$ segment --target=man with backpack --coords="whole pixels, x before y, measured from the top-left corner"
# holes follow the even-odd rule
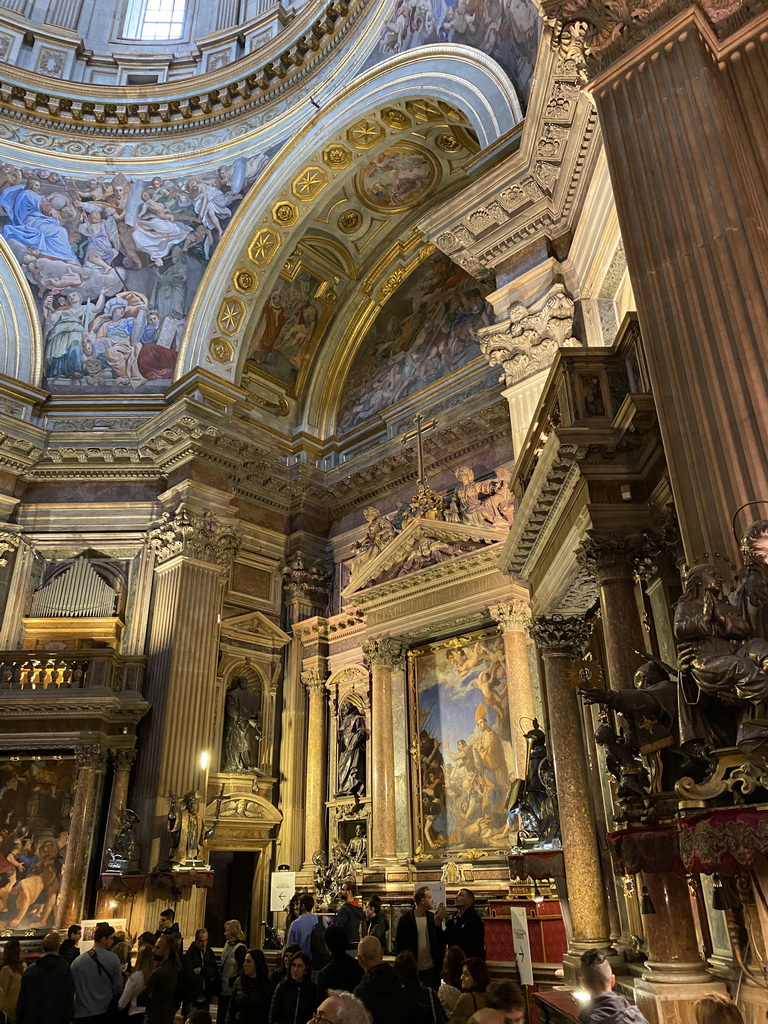
[[[76,994],[74,1019],[77,1024],[107,1024],[114,1001],[122,994],[123,984],[120,961],[111,950],[114,939],[115,929],[106,922],[101,922],[95,927],[92,949],[79,955],[70,966]]]
[[[584,987],[592,998],[579,1014],[580,1024],[649,1024],[638,1008],[623,996],[613,991],[616,980],[610,964],[601,951],[595,949],[587,951],[582,955],[579,976]]]
[[[341,906],[334,921],[334,925],[344,930],[347,937],[347,948],[356,951],[361,935],[361,926],[364,919],[364,912],[356,898],[356,886],[353,880],[347,880],[342,891],[342,896],[345,902]]]

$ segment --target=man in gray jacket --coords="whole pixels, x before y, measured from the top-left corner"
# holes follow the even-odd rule
[[[119,997],[123,988],[123,982],[119,958],[111,950],[114,940],[115,929],[105,922],[100,922],[95,929],[92,949],[79,955],[70,966],[76,994],[74,1019],[79,1024],[108,1024],[109,1010],[113,997]]]

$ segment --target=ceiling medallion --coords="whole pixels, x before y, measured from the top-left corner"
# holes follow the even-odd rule
[[[322,168],[315,166],[309,166],[294,181],[291,187],[293,195],[297,198],[303,201],[309,201],[315,198],[323,188],[327,185],[328,179],[327,174]]]
[[[350,234],[358,230],[362,222],[362,217],[358,210],[351,209],[344,212],[338,217],[338,225],[341,231]]]
[[[360,200],[371,209],[388,213],[400,212],[409,208],[425,198],[437,182],[440,168],[435,160],[427,151],[409,144],[397,144],[381,150],[373,160],[355,175],[355,188]]]
[[[298,209],[292,202],[286,201],[280,201],[272,209],[272,215],[273,219],[278,225],[285,226],[292,225],[298,218]]]
[[[272,259],[280,244],[280,239],[278,234],[271,228],[261,228],[255,234],[250,244],[248,251],[248,255],[252,262],[258,266],[263,266],[268,264]]]
[[[231,343],[226,339],[219,337],[214,337],[209,344],[209,353],[214,360],[219,363],[226,363],[231,362],[234,356],[234,349]]]
[[[369,119],[363,119],[351,127],[347,131],[347,140],[359,149],[369,149],[385,138],[385,130],[376,122]]]
[[[411,127],[413,121],[402,111],[393,107],[389,107],[381,110],[380,115],[383,121],[390,127],[397,130],[404,130]]]
[[[330,167],[337,170],[346,168],[352,163],[352,154],[348,148],[340,144],[334,144],[324,148],[322,156],[324,162]]]
[[[218,315],[217,322],[220,330],[230,334],[236,334],[240,327],[245,313],[245,307],[240,299],[234,297],[225,300],[222,304]]]
[[[455,135],[448,133],[441,133],[436,138],[436,144],[438,148],[447,153],[453,153],[457,152],[462,148],[461,143]]]
[[[234,273],[233,280],[234,287],[240,292],[246,294],[254,291],[258,284],[258,278],[252,271],[246,268],[241,268]]]

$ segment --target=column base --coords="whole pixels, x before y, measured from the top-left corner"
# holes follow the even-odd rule
[[[643,980],[656,985],[693,985],[708,984],[712,977],[703,961],[699,959],[691,962],[674,964],[646,960],[641,977]]]
[[[571,988],[580,988],[579,972],[581,967],[581,957],[584,952],[596,949],[600,950],[611,965],[614,974],[618,975],[626,972],[626,960],[611,945],[610,938],[602,938],[589,941],[570,940],[568,951],[563,956],[563,970],[565,983]]]
[[[725,984],[714,981],[710,975],[706,980],[696,984],[653,982],[642,978],[635,982],[634,992],[636,1004],[650,1024],[663,1024],[668,1021],[674,1021],[678,1024],[696,1024],[695,1016],[693,1008],[696,1001],[704,995],[712,992],[727,995]]]

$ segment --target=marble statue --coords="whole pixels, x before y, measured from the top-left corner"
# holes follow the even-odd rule
[[[366,781],[366,749],[368,738],[365,717],[357,706],[352,701],[346,701],[342,704],[339,714],[338,739],[338,752],[337,796],[352,795],[357,797],[365,795]]]
[[[260,722],[260,706],[261,702],[259,694],[250,689],[246,677],[236,677],[226,697],[225,708],[224,737],[222,761],[222,772],[255,773],[258,761],[258,741],[261,737]]]
[[[169,794],[168,830],[172,838],[170,857],[172,864],[178,868],[197,866],[204,866],[204,860],[201,856],[205,843],[211,839],[216,829],[216,821],[206,830],[202,818],[198,813],[198,800],[196,794],[189,792],[182,797],[180,808],[178,799],[173,793]]]
[[[365,537],[353,545],[352,552],[353,557],[352,570],[353,574],[358,572],[363,566],[375,558],[397,535],[397,531],[392,523],[382,515],[380,511],[374,507],[369,507],[364,510],[364,516],[368,524],[368,528]]]
[[[367,865],[367,841],[364,825],[360,824],[356,826],[355,835],[350,841],[347,848],[349,855],[356,864],[363,867]]]
[[[477,526],[509,527],[514,520],[514,499],[509,489],[509,474],[499,474],[498,479],[480,482],[475,481],[474,471],[469,466],[461,466],[454,472],[459,483],[445,519]]]
[[[140,820],[132,809],[126,808],[123,812],[118,833],[115,839],[113,846],[107,849],[108,860],[105,873],[122,875],[128,872],[139,872],[139,852],[138,843],[134,831],[135,826]]]

